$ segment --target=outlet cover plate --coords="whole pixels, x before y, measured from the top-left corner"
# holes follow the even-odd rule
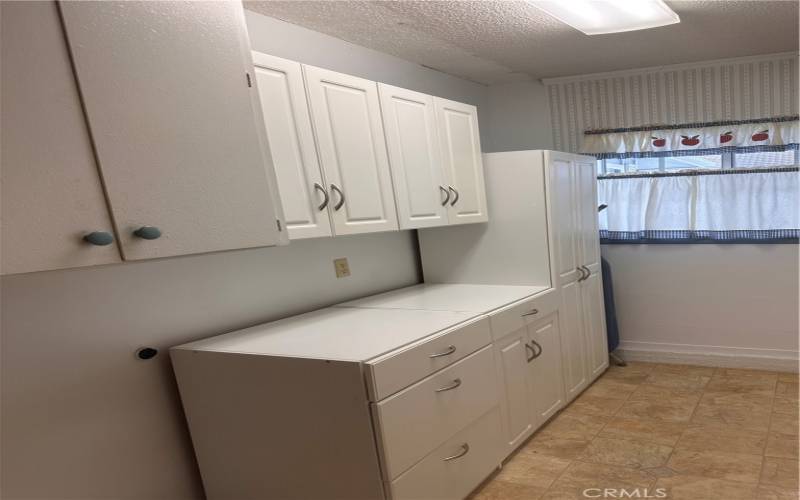
[[[337,278],[347,277],[351,275],[351,274],[347,258],[338,258],[333,261]]]

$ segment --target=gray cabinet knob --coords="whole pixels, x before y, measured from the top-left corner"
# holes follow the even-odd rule
[[[101,231],[96,231],[88,234],[83,237],[83,240],[90,244],[97,246],[106,246],[112,244],[114,240],[112,233]]]
[[[141,238],[147,240],[153,240],[158,239],[161,235],[161,231],[157,227],[151,226],[143,226],[133,232],[136,237]]]

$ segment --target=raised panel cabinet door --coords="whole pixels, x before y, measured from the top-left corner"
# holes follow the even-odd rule
[[[558,153],[548,152],[549,161],[548,168],[549,186],[552,226],[551,230],[554,240],[553,244],[556,257],[551,261],[556,270],[555,275],[559,286],[576,281],[581,274],[577,269],[578,265],[579,245],[578,207],[575,184],[577,176],[573,162],[566,155],[562,157]]]
[[[494,343],[495,363],[498,374],[498,383],[500,387],[500,402],[502,419],[503,439],[503,445],[509,452],[517,447],[533,430],[533,423],[534,419],[530,397],[528,360],[530,348],[525,346],[528,342],[528,328],[524,326]]]
[[[252,84],[252,66],[242,7],[239,2],[145,1],[108,1],[100,2],[60,2],[60,8],[104,183],[125,260],[133,260],[273,245],[281,238],[270,182],[271,161],[261,142],[264,123],[257,117]]]
[[[564,406],[564,388],[562,370],[562,357],[559,320],[558,312],[555,312],[537,321],[529,326],[530,342],[534,350],[534,357],[530,363],[531,397],[537,427],[541,425]]]
[[[375,82],[310,66],[304,66],[305,79],[321,162],[331,195],[330,206],[335,235],[342,235],[397,230],[398,226],[391,178],[381,117],[377,86]]]
[[[583,311],[581,303],[581,288],[576,280],[561,287],[561,305],[559,309],[563,379],[566,402],[571,401],[588,385],[587,354],[586,338],[583,325]]]
[[[436,114],[439,131],[439,137],[446,176],[451,195],[448,205],[448,216],[449,224],[484,222],[488,221],[484,176],[480,143],[477,110],[475,106],[439,98],[435,98]]]
[[[253,51],[253,62],[269,147],[275,172],[286,225],[291,239],[332,236],[328,212],[329,198],[328,188],[322,175],[318,161],[300,63]]]
[[[584,328],[588,353],[587,358],[587,371],[591,381],[598,377],[609,366],[607,341],[601,273],[592,273],[587,279],[580,283]]]
[[[447,225],[447,206],[451,196],[444,178],[441,150],[438,142],[434,104],[432,96],[384,84],[378,84],[381,103],[381,107],[400,229],[411,229]]]
[[[9,274],[121,262],[116,240],[104,245],[93,245],[82,238],[91,233],[104,233],[106,243],[114,234],[82,109],[76,81],[73,73],[56,3],[49,2],[0,2],[2,79],[1,103],[2,111],[0,176],[2,223],[2,274]]]
[[[594,158],[582,158],[574,161],[575,170],[577,174],[576,185],[579,199],[580,253],[579,264],[585,266],[593,273],[599,273],[601,268],[600,253],[597,193],[596,164]]]

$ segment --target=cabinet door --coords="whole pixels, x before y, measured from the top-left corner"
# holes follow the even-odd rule
[[[579,232],[580,252],[579,265],[584,265],[593,273],[600,273],[600,253],[597,202],[596,162],[591,158],[581,159],[574,162],[576,177],[576,188],[578,197],[579,217]]]
[[[601,273],[592,273],[587,279],[580,283],[582,308],[583,312],[583,322],[587,348],[587,372],[591,381],[598,377],[608,366],[608,353],[602,283]]]
[[[60,8],[103,179],[125,259],[130,260],[272,245],[279,241],[279,227],[267,171],[273,167],[261,145],[262,127],[253,104],[255,90],[248,85],[252,68],[241,3],[232,2],[60,2]],[[145,225],[159,228],[161,236],[152,231],[137,231]]]
[[[562,373],[560,328],[558,312],[549,315],[529,326],[530,342],[534,349],[533,358],[529,364],[531,398],[536,426],[540,426],[564,405],[564,387]]]
[[[583,326],[583,311],[581,303],[581,288],[578,282],[574,281],[561,287],[561,306],[559,310],[562,360],[562,371],[564,380],[565,400],[570,401],[582,391],[588,383],[586,348],[586,343]]]
[[[552,226],[551,231],[553,235],[555,256],[551,263],[556,269],[555,276],[559,286],[576,281],[581,274],[577,271],[578,264],[579,244],[578,209],[575,186],[577,175],[573,163],[568,155],[562,155],[552,152],[548,152],[549,160],[548,170],[549,178],[549,188]]]
[[[256,78],[270,152],[275,171],[286,225],[291,240],[332,235],[328,212],[329,196],[317,157],[300,63],[260,53],[252,52]]]
[[[393,230],[398,229],[393,192],[376,83],[371,81],[310,66],[304,66],[304,71],[314,127],[316,134],[322,167],[331,191],[330,205],[335,235],[343,235]]]
[[[433,96],[383,84],[379,84],[381,106],[399,221],[400,229],[411,229],[447,225],[447,200],[451,197],[445,181],[440,147],[438,141]]]
[[[450,224],[484,222],[488,220],[483,169],[479,136],[477,109],[473,106],[439,98],[435,98],[436,111],[441,147],[446,175],[451,192],[451,197],[448,207],[448,219]]]
[[[104,196],[67,49],[56,3],[44,2],[0,2],[2,62],[2,127],[0,131],[2,146],[2,167],[0,171],[2,223],[2,273],[6,274],[113,263],[121,260],[116,243],[100,246],[87,243],[81,238],[91,232],[103,232],[113,237],[114,233]]]
[[[509,452],[517,447],[533,430],[533,418],[528,375],[528,360],[530,348],[525,346],[528,341],[527,327],[523,327],[494,342],[496,366],[498,373],[498,380],[501,390],[501,411],[503,422],[503,442]]]

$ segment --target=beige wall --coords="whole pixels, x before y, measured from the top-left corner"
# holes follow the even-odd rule
[[[247,250],[102,267],[2,277],[1,281],[2,379],[2,498],[116,498],[173,500],[202,497],[202,490],[166,350],[170,346],[313,309],[357,297],[417,283],[420,279],[415,233],[400,232],[294,242],[287,247]],[[478,105],[483,113],[485,87],[253,13],[247,19],[254,49]],[[347,256],[353,276],[336,280],[332,259]],[[139,361],[133,354],[141,346],[156,346],[162,353],[152,361]]]
[[[486,108],[481,125],[486,137],[483,146],[483,152],[497,152],[539,149],[554,149],[553,137],[550,124],[550,113],[546,88],[540,81],[523,81],[489,86]]]
[[[797,245],[701,245],[604,245],[602,251],[612,268],[618,318],[623,348],[635,350],[782,358],[798,358],[798,278],[800,274]]]

